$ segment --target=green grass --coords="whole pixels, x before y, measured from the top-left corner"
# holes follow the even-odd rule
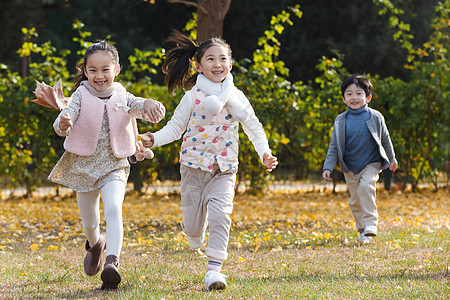
[[[448,238],[439,237],[440,232],[421,234],[419,244],[400,248],[392,247],[390,242],[394,237],[400,243],[408,237],[398,235],[394,232],[384,232],[371,245],[359,246],[355,239],[345,243],[336,240],[318,247],[275,250],[261,247],[255,252],[245,249],[231,249],[223,270],[228,277],[228,288],[221,292],[205,292],[203,280],[207,259],[196,252],[189,250],[183,242],[167,242],[139,248],[125,246],[120,268],[123,280],[118,291],[103,292],[99,289],[101,282],[99,276],[89,277],[83,274],[82,260],[84,254],[81,242],[76,245],[67,240],[64,251],[49,251],[45,249],[34,251],[17,247],[0,251],[0,299],[88,299],[92,298],[113,299],[327,299],[449,299],[449,263]]]
[[[83,273],[84,238],[74,217],[77,213],[75,199],[11,202],[2,202],[0,214],[0,299],[449,299],[450,287],[448,194],[433,194],[392,195],[380,193],[380,217],[379,235],[368,245],[359,245],[346,204],[347,195],[324,194],[272,195],[265,206],[273,213],[269,214],[252,207],[247,201],[256,202],[251,196],[241,195],[236,198],[230,242],[229,257],[223,267],[228,283],[227,289],[219,292],[205,292],[204,277],[207,257],[189,249],[179,227],[179,196],[146,199],[130,196],[124,211],[125,235],[120,268],[122,282],[117,291],[101,291],[101,276],[88,277]],[[152,210],[162,206],[170,213],[163,218]],[[36,242],[39,246],[34,252],[29,246]],[[48,246],[57,246],[57,250],[50,250]],[[439,203],[432,200],[438,195]],[[141,203],[149,208],[143,210]]]

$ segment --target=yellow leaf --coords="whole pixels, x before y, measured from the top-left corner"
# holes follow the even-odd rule
[[[290,141],[291,140],[285,137],[282,137],[280,141],[280,143],[284,144],[288,144]]]
[[[29,248],[33,251],[36,251],[39,246],[38,244],[32,244],[32,246],[31,244]]]
[[[272,251],[277,252],[279,252],[283,250],[281,246],[279,246],[277,247],[272,249]]]
[[[200,248],[198,248],[196,252],[198,253],[196,254],[198,254],[202,257],[206,257],[206,256]]]
[[[247,261],[246,260],[245,258],[239,257],[238,261],[239,259],[239,262]]]
[[[56,246],[50,245],[48,248],[49,252],[50,251],[58,250],[58,247]]]

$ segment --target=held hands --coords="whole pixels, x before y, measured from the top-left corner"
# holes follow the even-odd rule
[[[152,133],[148,132],[147,133],[140,135],[142,139],[142,143],[145,148],[151,148],[153,146],[154,142],[154,137]]]
[[[69,114],[70,113],[66,113],[60,117],[60,122],[59,126],[60,130],[65,131],[66,131],[72,127],[73,125],[72,120]]]
[[[147,119],[153,123],[157,123],[164,117],[165,113],[165,112],[163,108],[161,104],[160,106],[159,103],[151,99],[147,99],[144,103],[143,108],[143,116],[146,120]]]
[[[325,184],[331,182],[332,180],[331,176],[331,172],[328,170],[324,170],[322,174],[322,176],[325,182]]]
[[[277,157],[273,156],[270,154],[266,152],[263,156],[263,163],[266,167],[267,169],[266,171],[270,172],[275,169],[278,164]]]

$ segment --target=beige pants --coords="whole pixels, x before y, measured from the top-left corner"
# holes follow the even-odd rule
[[[356,222],[356,226],[359,231],[363,230],[365,226],[373,225],[378,226],[378,215],[376,203],[376,183],[379,178],[381,163],[370,163],[359,172],[360,173],[346,172],[344,174],[350,195],[349,203],[351,210]]]
[[[181,179],[180,191],[183,216],[183,220],[181,225],[184,232],[191,237],[201,237],[209,224],[209,241],[205,254],[209,257],[226,260],[228,254],[227,251],[231,221],[231,215],[233,208],[233,203],[235,183],[236,179],[237,167],[232,168],[224,172],[220,171],[219,167],[215,163],[212,172],[203,171],[181,165],[180,167]]]

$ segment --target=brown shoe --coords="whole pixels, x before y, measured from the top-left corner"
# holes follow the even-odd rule
[[[96,244],[91,248],[87,240],[85,244],[85,248],[87,252],[84,259],[84,270],[87,275],[92,276],[96,275],[100,270],[103,263],[103,257],[102,255],[106,244],[105,237],[101,234]]]
[[[119,260],[117,256],[113,255],[108,255],[106,258],[105,266],[101,275],[101,280],[102,278],[103,283],[101,287],[102,290],[107,289],[117,289],[118,284],[121,282],[121,277],[118,270],[119,262]]]

